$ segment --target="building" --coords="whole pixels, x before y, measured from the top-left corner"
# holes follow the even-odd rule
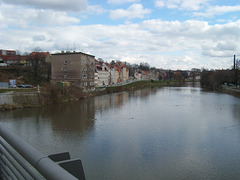
[[[134,74],[134,78],[137,80],[142,80],[143,78],[142,73],[140,70],[138,72],[137,70]]]
[[[26,62],[26,66],[35,66],[37,65],[42,66],[47,63],[51,63],[51,56],[49,52],[33,52],[29,54],[27,59]]]
[[[134,73],[134,78],[137,80],[159,80],[159,77],[160,73],[155,69],[151,69],[147,71],[148,70],[140,70],[140,69]]]
[[[17,55],[16,51],[10,50],[0,50],[0,56],[8,56],[6,55],[10,56],[13,55]]]
[[[97,81],[96,83],[95,81],[95,85],[97,86],[101,86],[108,85],[110,84],[110,73],[109,66],[103,62],[100,62],[96,60],[96,71],[98,76]]]
[[[113,84],[121,82],[125,82],[129,80],[129,70],[126,65],[121,62],[116,62],[112,61],[110,67],[110,84]]]
[[[117,62],[116,65],[119,69],[120,74],[119,77],[120,77],[119,82],[126,82],[129,78],[129,71],[125,64],[124,64],[121,62]]]
[[[52,54],[52,58],[51,75],[51,83],[55,83],[63,81],[67,81],[69,82],[73,85],[75,85],[81,88],[85,91],[94,90],[95,64],[95,56],[87,54],[80,52],[61,52],[63,53]]]
[[[111,69],[112,79],[111,77],[112,81],[112,84],[115,84],[121,82],[120,75],[121,77],[121,70],[118,66],[112,65],[112,71]]]
[[[116,62],[112,61],[110,64],[105,62],[99,61],[96,60],[96,67],[95,80],[95,84],[96,86],[100,86],[114,84],[122,82],[125,82],[129,80],[129,70],[125,64],[121,62]]]
[[[8,65],[16,64],[19,63],[19,62],[21,58],[21,56],[19,55],[17,55],[16,51],[10,50],[0,50],[0,55],[1,61],[2,61]]]

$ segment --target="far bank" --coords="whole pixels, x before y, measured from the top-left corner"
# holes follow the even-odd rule
[[[29,89],[0,89],[0,110],[12,110],[22,108],[27,108],[43,106],[48,104],[61,103],[63,102],[78,101],[85,98],[96,96],[113,93],[124,91],[132,91],[145,88],[176,86],[182,86],[187,82],[167,81],[137,81],[129,84],[114,86],[99,87],[94,90],[96,91],[87,92],[83,92],[80,88],[73,86],[62,88],[48,83],[43,85],[40,92],[38,92],[37,88]],[[233,87],[224,87],[218,90],[219,92],[228,94],[232,95],[236,97],[240,97],[240,89]]]
[[[100,87],[96,88],[95,91],[88,92],[84,92],[79,88],[74,86],[63,88],[61,88],[55,85],[49,84],[45,84],[41,87],[41,91],[39,92],[35,89],[0,89],[0,110],[9,110],[23,108],[35,107],[53,103],[59,103],[69,101],[78,101],[78,100],[90,97],[95,96],[112,93],[124,91],[131,91],[148,87],[157,87],[170,86],[181,85],[182,83],[174,81],[138,81],[129,84],[121,85],[123,86]]]

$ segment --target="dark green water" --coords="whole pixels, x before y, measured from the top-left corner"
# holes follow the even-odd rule
[[[53,154],[58,152],[69,151],[72,157],[82,159],[87,180],[145,180],[168,179],[240,179],[240,99],[229,95],[203,91],[198,87],[164,87],[166,88],[145,89],[132,92],[124,92],[96,97],[66,104],[52,105],[40,108],[25,109],[13,111],[0,112],[0,122],[45,154]]]

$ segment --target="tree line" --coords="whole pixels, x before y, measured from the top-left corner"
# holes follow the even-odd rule
[[[206,88],[214,90],[220,89],[222,85],[235,86],[239,86],[240,84],[240,60],[236,60],[234,64],[234,67],[230,70],[213,70],[209,71],[207,70],[203,70],[201,74],[201,86],[204,88]]]

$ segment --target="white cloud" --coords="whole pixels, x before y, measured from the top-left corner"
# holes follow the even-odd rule
[[[0,28],[6,28],[7,26],[7,25],[4,21],[4,17],[2,13],[1,12],[0,10]]]
[[[34,17],[33,15],[33,23],[40,25],[65,25],[76,24],[80,22],[80,20],[74,17],[68,16],[69,15],[65,12],[56,12],[48,10],[37,10]]]
[[[162,0],[156,0],[155,2],[155,6],[160,7],[161,8],[166,6],[166,2],[165,2]]]
[[[118,4],[131,3],[139,2],[141,0],[108,0],[107,2],[111,4]]]
[[[108,11],[106,10],[101,6],[99,5],[89,5],[86,12],[90,14],[99,14],[97,15],[102,14]]]
[[[144,9],[142,5],[140,4],[134,4],[130,6],[127,10],[121,9],[114,10],[110,11],[110,18],[115,19],[123,18],[130,19],[140,18],[144,18],[145,16],[146,15],[151,13],[151,10],[149,9]]]
[[[187,10],[193,10],[195,11],[201,9],[206,6],[209,1],[212,1],[210,0],[155,0],[155,6],[159,7],[163,8],[161,7],[166,7],[170,9],[174,9]]]
[[[10,4],[25,6],[30,6],[34,7],[38,9],[51,9],[69,11],[79,11],[86,10],[87,8],[87,0],[50,0],[1,0],[4,2]]]
[[[240,47],[239,43],[234,41],[235,40],[229,39],[224,39],[226,40],[221,40],[213,42],[211,41],[202,44],[202,54],[209,57],[230,57],[234,54],[240,51]]]
[[[16,6],[4,4],[1,4],[0,9],[0,18],[5,19],[2,21],[0,21],[0,27],[5,27],[5,28],[9,26],[15,27],[26,28],[33,25],[49,25],[53,26],[58,25],[63,25],[76,24],[80,22],[80,19],[73,17],[69,16],[66,12],[62,12],[47,10],[34,9],[20,6]]]
[[[27,26],[25,29],[0,29],[0,35],[1,39],[0,43],[0,47],[8,49],[18,49],[23,52],[28,51],[32,51],[34,47],[39,47],[45,51],[52,51],[54,52],[69,49],[78,51],[89,52],[97,57],[101,57],[105,60],[117,59],[133,63],[147,62],[152,66],[169,69],[190,69],[194,67],[201,68],[201,67],[216,68],[229,68],[232,62],[231,57],[240,52],[240,45],[237,44],[240,40],[240,21],[222,24],[211,25],[204,21],[200,21],[190,20],[182,22],[178,21],[163,21],[158,19],[146,20],[140,23],[120,25],[84,25],[46,26],[28,26],[29,22],[40,24],[48,19],[44,17],[38,17],[37,14],[42,11],[49,12],[46,10],[34,10],[30,11],[26,9],[22,9],[25,13],[24,21]],[[11,20],[11,23],[17,23],[9,18],[10,14],[6,15],[0,7],[0,10],[4,19],[8,17],[7,21]],[[48,25],[55,20],[50,18]],[[62,14],[62,16],[68,18],[68,16]],[[16,10],[16,17],[19,16]],[[16,21],[21,21],[19,17]],[[15,15],[10,17],[14,19]],[[33,14],[31,18],[29,14]]]
[[[32,41],[45,41],[46,39],[45,35],[36,35],[35,36],[34,35],[32,39],[34,40]]]
[[[235,5],[237,6],[214,6],[208,8],[208,10],[207,8],[205,12],[195,12],[194,15],[197,16],[211,17],[216,15],[220,15],[231,12],[236,12],[240,11],[240,5]]]

